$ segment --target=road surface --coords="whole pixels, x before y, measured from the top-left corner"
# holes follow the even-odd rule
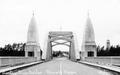
[[[23,70],[16,72],[18,73],[14,73],[11,75],[113,75],[109,73],[104,71],[93,68],[79,63],[73,62],[69,60],[66,58],[56,58],[51,61],[36,65]]]

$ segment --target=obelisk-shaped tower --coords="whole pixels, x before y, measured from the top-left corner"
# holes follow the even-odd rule
[[[83,57],[96,57],[97,56],[96,47],[95,38],[93,26],[91,20],[89,16],[89,12],[88,15],[88,17],[86,23],[84,34],[83,39],[82,45]]]
[[[29,25],[27,36],[27,41],[25,49],[25,56],[28,57],[37,57],[39,60],[41,58],[40,54],[40,50],[39,39],[38,40],[39,36],[38,38],[37,24],[34,16],[34,12],[33,15]]]
[[[110,50],[110,40],[107,40],[106,45],[106,49],[109,50]]]

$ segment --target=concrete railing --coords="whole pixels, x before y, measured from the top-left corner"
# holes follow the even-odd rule
[[[35,57],[0,57],[0,67],[3,66],[14,66],[15,65],[27,63],[37,61],[37,58]]]
[[[87,57],[86,56],[85,61],[87,61],[100,64],[109,64],[116,65],[120,65],[120,56],[108,56],[104,57],[100,56],[102,57]]]

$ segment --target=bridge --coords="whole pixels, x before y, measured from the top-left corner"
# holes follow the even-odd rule
[[[38,43],[39,39],[37,29],[37,25],[35,21],[34,15],[33,14],[28,30],[27,40],[25,48],[25,56],[23,57],[0,57],[0,74],[5,75],[45,75],[120,75],[120,57],[97,57],[96,46],[94,32],[90,18],[88,17],[83,38],[82,49],[83,50],[79,53],[76,48],[77,44],[76,46],[74,33],[70,31],[50,31],[48,34],[46,44],[45,56],[44,61],[41,54],[41,50],[39,42]],[[60,57],[54,58],[53,56],[53,52],[52,47],[56,46],[58,45],[64,45],[68,47],[69,47],[69,52],[68,57]],[[63,40],[63,42],[59,42],[58,40]],[[79,57],[77,56],[78,54],[79,56]]]

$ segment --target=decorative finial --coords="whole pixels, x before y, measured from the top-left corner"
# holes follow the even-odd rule
[[[90,14],[89,13],[89,9],[88,12],[88,18]]]
[[[34,15],[34,10],[33,12],[33,17]]]
[[[60,25],[60,31],[62,31],[62,25]]]

